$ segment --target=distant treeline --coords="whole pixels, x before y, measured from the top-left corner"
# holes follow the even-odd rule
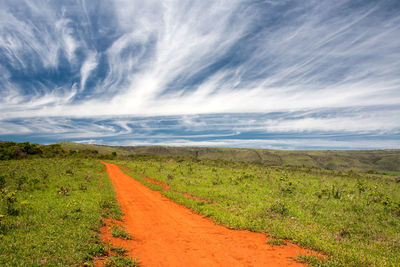
[[[16,159],[35,158],[39,157],[43,158],[66,157],[91,158],[107,159],[111,159],[116,156],[116,152],[109,154],[101,154],[96,150],[92,150],[86,149],[77,151],[75,150],[67,150],[63,148],[60,144],[42,145],[34,143],[26,142],[20,143],[12,142],[8,142],[0,141],[0,160],[9,160]]]

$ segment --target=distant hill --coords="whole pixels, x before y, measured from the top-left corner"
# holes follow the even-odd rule
[[[109,154],[113,152],[123,156],[136,155],[163,156],[175,158],[179,157],[216,160],[220,159],[225,160],[258,163],[277,166],[278,165],[313,167],[340,170],[344,170],[385,171],[400,171],[400,149],[396,150],[360,150],[356,151],[328,150],[281,150],[259,149],[233,148],[195,147],[179,147],[157,146],[111,146],[82,144],[70,142],[61,142],[60,144],[64,149],[71,150],[96,150],[100,153]]]

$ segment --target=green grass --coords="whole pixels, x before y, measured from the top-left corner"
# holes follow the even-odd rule
[[[285,241],[280,239],[271,239],[267,241],[266,240],[266,244],[273,246],[282,246],[287,245]]]
[[[111,256],[109,260],[104,263],[104,266],[107,267],[136,267],[140,266],[139,261],[138,259],[132,259],[120,256]]]
[[[234,229],[245,229],[267,233],[273,239],[288,239],[297,244],[317,250],[327,255],[327,260],[301,255],[296,259],[316,266],[400,266],[400,177],[399,150],[373,151],[284,151],[253,149],[144,147],[129,148],[77,145],[72,149],[95,149],[109,156],[115,151],[118,157],[134,159],[122,163],[132,169],[127,172],[154,190],[161,190],[164,195],[198,212]],[[96,153],[68,153],[61,151],[56,158],[12,160],[0,161],[0,266],[74,266],[90,262],[94,257],[108,254],[106,246],[99,241],[99,229],[103,224],[101,217],[121,218],[121,213],[115,198],[115,193],[102,164],[95,160],[70,157],[90,157]],[[115,250],[116,255],[108,261],[111,266],[138,265],[137,261],[121,258],[126,252]],[[148,183],[141,173],[170,185],[170,190],[164,191],[161,186]],[[162,155],[166,158],[128,156],[132,154]],[[208,201],[199,201],[186,197],[181,193],[186,193]],[[114,234],[124,236],[117,228]],[[222,158],[232,160],[232,162],[217,160]],[[176,157],[174,161],[169,161],[170,156]]]
[[[143,174],[170,185],[170,190],[162,191],[164,195],[220,223],[234,229],[248,229],[253,231],[269,233],[271,238],[288,239],[302,246],[314,249],[327,255],[327,260],[323,264],[327,266],[400,266],[400,186],[395,176],[379,174],[372,172],[338,171],[313,168],[274,166],[225,161],[189,160],[170,161],[159,158],[138,158],[133,161],[119,161],[130,169],[127,173],[156,190],[161,190],[160,186],[152,185],[145,180]],[[181,193],[188,193],[210,202],[201,202],[185,197]]]
[[[121,226],[115,225],[113,227],[112,225],[111,233],[113,237],[121,238],[122,239],[126,240],[130,240],[132,239],[131,235]]]
[[[303,255],[301,254],[294,258],[295,261],[309,265],[313,266],[324,267],[334,267],[341,266],[334,262],[323,260],[325,259],[321,259],[321,257],[310,255]]]
[[[96,256],[107,255],[105,245],[99,242],[99,229],[102,224],[101,218],[109,216],[119,218],[121,214],[112,185],[104,170],[104,166],[96,160],[72,159],[35,159],[33,160],[16,160],[0,162],[0,222],[0,266],[35,266],[39,265],[52,266],[76,266],[90,261]]]
[[[400,171],[379,171],[381,172],[377,172],[379,173],[387,175],[400,176]]]
[[[125,256],[128,252],[129,251],[125,248],[120,246],[112,246],[112,244],[110,247],[110,251],[115,253],[119,256]]]

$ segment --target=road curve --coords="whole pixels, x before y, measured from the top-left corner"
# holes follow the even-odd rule
[[[265,243],[267,239],[264,234],[241,230],[232,230],[216,224],[211,220],[201,216],[163,196],[160,192],[152,190],[122,172],[119,167],[114,164],[104,163],[117,195],[118,200],[124,213],[124,225],[133,238],[129,245],[130,252],[132,257],[139,257],[143,266],[304,266],[290,258],[295,257],[300,253],[309,255],[309,251],[294,245],[279,247],[271,247]]]

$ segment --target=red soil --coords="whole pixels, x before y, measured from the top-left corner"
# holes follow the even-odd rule
[[[122,247],[127,249],[131,248],[130,247],[131,240],[126,240],[119,238],[113,237],[111,233],[112,226],[117,225],[123,225],[123,222],[118,221],[110,219],[104,219],[106,226],[102,227],[101,230],[101,241],[105,244],[107,244],[106,248],[109,255],[116,255],[116,253],[113,253],[110,249],[110,245],[117,247]],[[94,261],[95,266],[101,267],[105,265],[104,264],[109,258],[108,256],[104,256],[96,259]]]
[[[157,191],[153,191],[124,173],[116,165],[105,163],[107,171],[116,191],[118,200],[124,213],[124,226],[133,237],[132,241],[124,242],[124,247],[130,248],[130,257],[135,258],[139,257],[143,266],[301,266],[303,265],[290,259],[300,254],[316,254],[292,244],[280,247],[272,247],[266,244],[267,238],[265,234],[241,230],[232,230],[216,224],[211,220],[194,213],[190,210],[170,200]]]
[[[162,186],[163,188],[163,190],[170,190],[170,186],[169,185],[151,178],[147,177],[144,178],[144,179],[149,182],[153,184]],[[182,193],[172,190],[174,192],[182,195],[186,197],[194,200],[200,202],[209,202],[209,200],[203,199],[197,196],[185,193]]]
[[[170,190],[170,186],[169,185],[162,182],[149,177],[144,177],[144,179],[148,182],[153,183],[151,184],[162,186],[162,190]],[[188,198],[195,200],[199,202],[210,202],[210,200],[201,198],[197,196],[186,193],[181,193],[177,191],[171,190],[174,192],[178,194],[180,194]],[[127,167],[123,165],[118,165],[119,167],[124,169],[124,170],[133,172],[133,170],[132,170]],[[170,159],[171,162],[171,160],[173,161],[175,159]],[[216,204],[214,201],[212,204]]]

